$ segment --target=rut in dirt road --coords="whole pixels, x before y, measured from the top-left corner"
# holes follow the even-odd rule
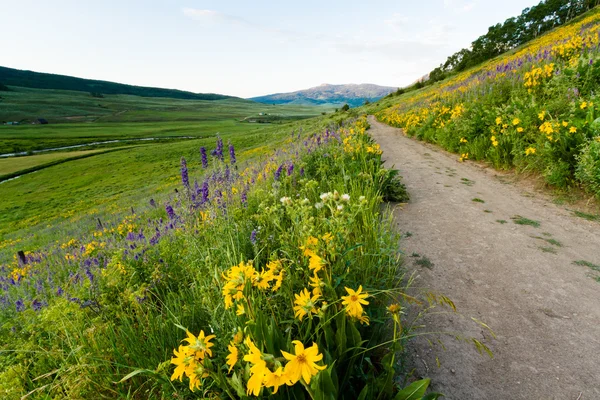
[[[411,232],[401,242],[407,268],[418,273],[417,285],[445,294],[454,301],[460,314],[430,315],[427,320],[427,331],[450,331],[473,337],[487,344],[494,353],[494,359],[479,354],[473,346],[447,338],[442,339],[447,349],[430,347],[424,338],[414,341],[409,351],[417,376],[432,377],[432,390],[444,393],[447,399],[600,399],[600,283],[594,279],[593,265],[600,265],[600,224],[573,216],[571,212],[537,196],[526,195],[519,187],[502,183],[493,170],[486,170],[468,162],[459,163],[456,156],[404,136],[401,130],[384,125],[369,116],[370,134],[380,144],[387,166],[399,169],[411,196],[410,203],[394,211],[395,222],[402,233]],[[498,337],[494,340],[487,331],[471,321],[470,316],[486,322]],[[588,265],[575,265],[574,261],[586,261]],[[436,356],[441,364],[438,369]]]

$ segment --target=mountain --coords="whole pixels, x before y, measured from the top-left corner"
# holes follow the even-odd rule
[[[195,93],[173,89],[169,89],[137,86],[106,81],[86,79],[62,75],[53,74],[14,69],[0,66],[0,85],[24,87],[29,88],[50,89],[89,92],[99,96],[106,94],[122,94],[146,97],[159,97],[192,100],[220,100],[234,97],[230,96],[208,93]]]
[[[362,105],[367,100],[370,102],[376,101],[390,93],[396,91],[397,87],[392,87],[380,86],[372,84],[345,84],[339,85],[323,84],[319,86],[303,90],[287,93],[280,93],[250,98],[250,100],[263,103],[274,104],[291,104],[314,105],[339,105],[348,104],[353,107]]]

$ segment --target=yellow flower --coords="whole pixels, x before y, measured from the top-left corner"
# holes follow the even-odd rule
[[[498,146],[498,141],[497,141],[495,136],[491,136],[491,139],[490,137],[493,146],[496,147]]]
[[[190,376],[193,372],[196,363],[192,354],[190,350],[187,346],[180,345],[178,350],[174,349],[173,352],[175,356],[171,360],[172,364],[177,365],[171,377],[171,381],[178,379],[181,381],[184,373]]]
[[[355,318],[360,319],[363,313],[362,304],[367,305],[370,303],[364,299],[369,296],[367,292],[362,293],[362,285],[355,291],[347,287],[345,289],[349,295],[345,296],[340,296],[343,300],[342,304],[346,306],[345,310],[348,316]]]
[[[567,127],[569,125],[567,121],[563,121],[562,124],[563,127]]]
[[[536,148],[532,147],[530,147],[526,149],[525,153],[526,155],[535,154],[536,152]]]
[[[519,125],[520,121],[521,122],[519,118],[514,118],[512,122],[513,126]]]
[[[229,368],[228,372],[232,372],[231,371],[237,362],[238,360],[239,353],[237,347],[236,347],[234,342],[232,340],[228,346],[229,354],[226,358],[226,362],[229,367]]]
[[[580,105],[580,109],[582,109],[582,110],[586,108],[588,105],[588,103],[584,101],[584,103],[583,101]]]
[[[295,356],[282,350],[282,354],[288,361],[285,367],[285,373],[288,375],[289,383],[294,384],[302,378],[306,384],[310,384],[311,377],[316,375],[320,370],[324,370],[326,366],[320,366],[315,363],[323,359],[323,355],[318,353],[318,347],[315,342],[310,348],[305,349],[303,344],[299,340],[294,340],[293,343],[295,346]]]
[[[463,153],[460,158],[459,161],[462,162],[465,160],[467,160],[469,157],[469,153]]]
[[[501,125],[502,123],[502,119],[501,117],[497,117],[495,120],[495,121],[497,125]]]
[[[240,329],[234,336],[233,342],[236,344],[238,344],[242,342],[244,336],[242,331]]]
[[[396,303],[394,303],[387,307],[388,312],[389,312],[392,314],[396,314],[400,312],[401,311],[401,307],[400,304]]]
[[[519,133],[521,133],[525,130],[521,127],[517,127],[517,132]]]
[[[271,271],[267,270],[264,270],[260,272],[256,271],[253,277],[253,286],[257,287],[262,290],[265,290],[269,288],[269,281],[275,278],[272,275]]]
[[[315,273],[319,272],[323,267],[323,262],[322,258],[315,254],[310,257],[309,264],[309,269],[313,271]]]
[[[467,139],[466,140],[463,136],[460,140],[460,143],[467,143],[468,142]]]
[[[314,288],[312,291],[313,296],[314,295],[320,296],[322,295],[321,286],[323,286],[322,282],[316,273],[315,273],[313,277],[309,278],[310,282],[310,286]]]
[[[239,316],[245,314],[244,304],[238,304],[237,306],[236,315]]]
[[[570,134],[571,133],[575,133],[577,132],[577,128],[573,126],[569,129]]]
[[[317,314],[316,303],[320,296],[316,295],[311,296],[308,290],[305,288],[299,295],[295,294],[296,299],[294,302],[295,306],[293,308],[295,312],[295,316],[302,322],[303,317],[308,314],[310,318],[312,313]]]
[[[544,120],[546,113],[546,111],[542,111],[538,114],[538,118],[541,120]]]
[[[252,364],[252,367],[250,368],[251,376],[247,383],[247,395],[251,393],[255,396],[258,396],[262,387],[266,373],[269,371],[266,365],[266,361],[262,359],[262,355],[259,349],[255,345],[249,337],[245,342],[251,352],[244,356],[243,360]]]
[[[282,270],[281,270],[278,275],[275,276],[275,283],[273,287],[272,286],[272,291],[277,292],[281,287],[284,275],[284,271]]]
[[[198,337],[194,336],[191,332],[187,331],[187,335],[188,337],[183,340],[188,342],[190,350],[196,359],[204,359],[206,355],[212,358],[212,352],[210,349],[214,344],[209,341],[215,337],[215,335],[210,335],[205,337],[205,333],[202,329]]]
[[[288,382],[288,378],[284,371],[283,367],[278,367],[276,371],[273,372],[269,371],[267,372],[264,383],[266,387],[273,387],[274,389],[273,394],[277,393],[280,386],[284,385]]]

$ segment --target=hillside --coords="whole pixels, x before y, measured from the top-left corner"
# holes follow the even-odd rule
[[[398,88],[392,87],[380,86],[372,84],[345,84],[339,85],[323,84],[319,86],[303,90],[287,93],[279,93],[256,97],[249,99],[257,102],[273,104],[325,105],[339,105],[348,104],[353,107],[364,105],[365,101],[374,102],[394,91]]]
[[[138,86],[98,80],[94,80],[61,75],[14,69],[0,66],[0,85],[24,87],[28,88],[51,89],[78,91],[93,93],[100,95],[109,94],[123,94],[147,97],[161,97],[178,99],[201,100],[220,100],[233,97],[230,96],[208,93],[194,93],[180,90]]]
[[[368,107],[368,112],[377,113],[378,120],[402,128],[410,136],[433,143],[460,155],[460,160],[487,161],[499,169],[513,169],[537,173],[549,186],[566,191],[579,187],[600,200],[600,108],[596,100],[597,87],[600,83],[600,59],[598,31],[600,27],[600,9],[596,8],[568,24],[547,33],[524,45],[487,62],[420,90],[413,90],[400,96],[389,96],[378,104]]]

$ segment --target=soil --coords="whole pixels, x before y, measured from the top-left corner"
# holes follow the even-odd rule
[[[593,267],[600,265],[600,223],[575,216],[571,210],[555,204],[548,198],[502,179],[502,174],[467,161],[461,163],[456,156],[405,136],[401,130],[384,125],[369,116],[370,134],[381,146],[387,166],[399,169],[411,197],[409,203],[394,207],[394,220],[403,235],[400,245],[405,255],[405,265],[416,277],[415,286],[448,296],[456,305],[458,312],[433,313],[425,319],[427,332],[450,332],[477,339],[489,347],[494,356],[481,355],[473,345],[444,336],[443,345],[431,345],[439,336],[420,337],[410,343],[409,354],[415,377],[431,377],[431,389],[445,394],[445,399],[600,399],[600,281],[596,280],[600,275]],[[516,224],[518,216],[539,222],[539,227]],[[483,327],[472,321],[471,316],[484,322],[495,332],[496,339]],[[587,261],[591,266],[573,264],[577,261]]]

